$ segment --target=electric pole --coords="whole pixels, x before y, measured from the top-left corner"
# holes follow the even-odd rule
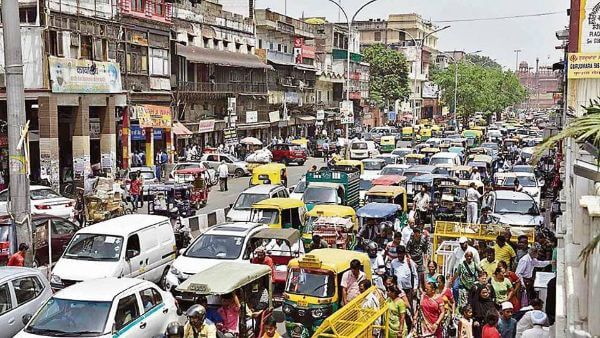
[[[26,243],[31,248],[28,253],[25,265],[31,265],[33,248],[32,243],[32,233],[30,223],[29,184],[27,173],[29,165],[25,150],[28,146],[26,137],[23,131],[26,124],[26,115],[24,94],[23,71],[21,37],[18,0],[2,0],[2,15],[4,50],[6,89],[9,156],[9,198],[10,202],[8,211],[12,217],[16,225],[17,244]]]

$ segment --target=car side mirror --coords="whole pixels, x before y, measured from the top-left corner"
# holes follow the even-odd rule
[[[128,260],[134,257],[135,257],[141,253],[137,250],[133,249],[128,249],[126,252],[126,260]]]
[[[32,318],[32,314],[28,313],[22,316],[22,321],[23,325],[27,325]]]

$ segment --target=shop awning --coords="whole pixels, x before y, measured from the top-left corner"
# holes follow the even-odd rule
[[[174,121],[172,128],[172,132],[176,135],[181,138],[184,138],[191,137],[193,134],[188,128],[181,123],[177,121],[175,123]]]
[[[185,57],[189,62],[196,63],[211,64],[230,67],[255,68],[258,69],[272,69],[272,67],[264,63],[256,56],[252,54],[244,54],[217,50],[192,46],[187,46],[179,44],[176,44],[176,51],[177,55]]]
[[[236,127],[237,130],[247,130],[264,129],[268,128],[271,126],[270,123],[252,123],[250,124],[237,124]]]

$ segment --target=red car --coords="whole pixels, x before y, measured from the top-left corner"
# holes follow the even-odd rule
[[[34,260],[36,266],[41,266],[49,263],[49,253],[48,238],[50,238],[52,243],[52,261],[55,262],[61,257],[69,242],[80,227],[66,219],[59,217],[41,214],[33,214],[32,220],[34,251],[35,255]],[[15,225],[8,215],[0,217],[0,265],[6,265],[9,257],[17,250],[18,244],[16,236]],[[50,224],[51,234],[48,234],[48,227]]]
[[[272,153],[273,157],[273,161],[277,162],[281,162],[287,165],[290,163],[296,163],[302,165],[306,162],[307,158],[307,154],[305,150],[301,147],[297,145],[291,144],[277,144],[275,145],[271,145],[269,148]]]

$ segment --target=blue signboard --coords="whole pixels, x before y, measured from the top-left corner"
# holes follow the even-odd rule
[[[132,141],[145,141],[146,139],[146,130],[141,128],[140,127],[140,126],[136,124],[132,124],[130,127],[130,136]],[[163,130],[161,129],[153,129],[153,136],[155,140],[162,140],[162,134]]]
[[[388,114],[388,120],[391,121],[395,121],[397,117],[397,113],[393,111],[389,111]]]

